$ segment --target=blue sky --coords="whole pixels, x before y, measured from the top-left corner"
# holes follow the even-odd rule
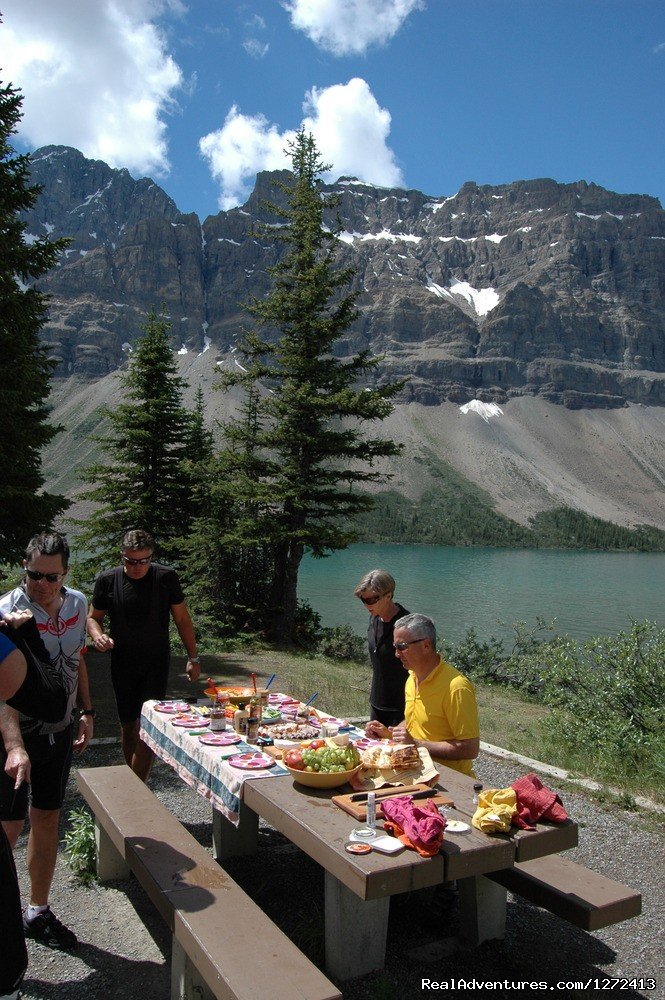
[[[174,199],[180,209],[204,216],[245,201],[257,171],[285,165],[283,145],[303,122],[313,131],[325,159],[334,164],[330,179],[349,173],[369,182],[420,189],[429,195],[453,195],[467,179],[490,185],[546,175],[564,183],[584,179],[622,193],[650,194],[665,200],[665,4],[657,0],[224,0],[0,0],[4,23],[0,28],[1,77],[24,90],[24,118],[16,147],[22,150],[63,143],[139,176],[152,176]]]

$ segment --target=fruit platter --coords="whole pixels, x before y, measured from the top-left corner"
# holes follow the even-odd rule
[[[295,748],[285,751],[282,761],[296,782],[308,787],[321,788],[336,788],[344,784],[358,772],[362,766],[359,753],[352,744],[341,747],[329,744],[323,740],[314,740],[299,748]]]

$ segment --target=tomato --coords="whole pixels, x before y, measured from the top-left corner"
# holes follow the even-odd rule
[[[299,770],[304,770],[305,765],[304,764],[302,755],[300,751],[296,749],[289,749],[284,755],[284,763],[289,767]]]

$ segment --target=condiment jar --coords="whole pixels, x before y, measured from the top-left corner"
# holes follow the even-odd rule
[[[483,784],[479,782],[475,782],[473,788],[473,793],[472,804],[476,807],[478,804],[479,798],[479,794],[483,789]]]
[[[246,708],[244,703],[239,703],[234,715],[234,730],[241,736],[246,737],[249,717],[249,712]]]
[[[252,698],[250,702],[249,711],[249,716],[247,720],[247,724],[246,737],[248,742],[255,743],[258,737],[258,732],[261,721],[262,707],[259,698]]]
[[[215,732],[223,731],[226,727],[226,713],[224,705],[216,702],[211,708],[209,712],[210,726],[210,731]]]

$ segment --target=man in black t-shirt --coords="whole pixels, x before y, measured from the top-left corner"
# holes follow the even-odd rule
[[[189,680],[198,680],[200,670],[193,626],[176,572],[171,568],[152,562],[155,546],[152,536],[145,531],[135,530],[125,533],[122,544],[122,566],[101,572],[96,581],[88,619],[88,632],[94,646],[100,652],[111,650],[111,673],[121,727],[121,741],[126,762],[143,781],[147,780],[154,757],[151,750],[139,739],[140,715],[143,702],[150,699],[163,699],[166,693],[170,661],[169,616],[172,616],[188,655],[186,671]],[[102,630],[102,623],[107,612],[110,620],[109,635]]]

